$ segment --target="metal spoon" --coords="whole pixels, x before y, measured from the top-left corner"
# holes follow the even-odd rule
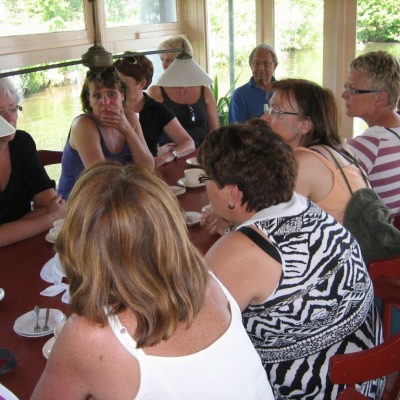
[[[4,298],[5,294],[5,293],[4,289],[0,288],[0,301]]]

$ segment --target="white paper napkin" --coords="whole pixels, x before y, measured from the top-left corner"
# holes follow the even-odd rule
[[[43,280],[47,282],[52,283],[52,285],[43,290],[40,294],[49,297],[53,297],[60,294],[60,293],[65,292],[61,300],[66,304],[70,303],[69,286],[68,284],[62,282],[62,280],[66,275],[62,266],[57,252],[54,257],[47,261],[41,270],[40,275]]]

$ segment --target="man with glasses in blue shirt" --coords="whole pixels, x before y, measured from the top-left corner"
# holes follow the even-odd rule
[[[234,122],[243,123],[252,118],[262,116],[264,112],[264,105],[268,104],[272,95],[271,84],[275,80],[274,73],[278,64],[278,60],[274,49],[270,46],[266,44],[260,44],[251,51],[249,58],[249,64],[252,72],[252,76],[248,82],[242,86],[234,90],[231,100],[229,109],[228,118],[229,123]]]

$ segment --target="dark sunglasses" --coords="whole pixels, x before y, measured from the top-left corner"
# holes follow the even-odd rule
[[[89,69],[86,74],[86,78],[88,78],[92,76],[95,76],[95,79],[98,80],[102,80],[102,75],[106,73],[115,73],[116,71],[116,70],[115,66],[109,66],[111,67],[106,67],[106,68],[100,71],[94,71]]]

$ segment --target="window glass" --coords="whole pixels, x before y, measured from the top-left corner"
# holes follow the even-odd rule
[[[276,78],[282,78],[287,77],[308,79],[316,82],[322,84],[323,76],[323,24],[324,2],[320,0],[275,0],[275,49],[277,53],[279,64],[276,70]]]
[[[228,0],[208,0],[209,36],[209,43],[211,66],[210,64],[212,78],[218,77],[219,94],[224,96],[230,87],[230,65],[233,65],[234,71],[233,82],[236,78],[236,88],[249,80],[251,75],[251,70],[248,63],[248,58],[251,51],[256,45],[256,33],[255,0],[235,0],[231,2],[233,9],[229,10]],[[228,31],[230,12],[233,16],[233,33],[231,42]],[[230,46],[232,46],[234,55],[234,60],[230,59]]]
[[[65,31],[84,30],[86,26],[85,24],[83,6],[83,0],[71,0],[67,1],[51,0],[0,0],[0,37],[55,32]]]
[[[107,27],[125,26],[147,24],[155,24],[177,22],[176,0],[105,0],[106,20]]]

